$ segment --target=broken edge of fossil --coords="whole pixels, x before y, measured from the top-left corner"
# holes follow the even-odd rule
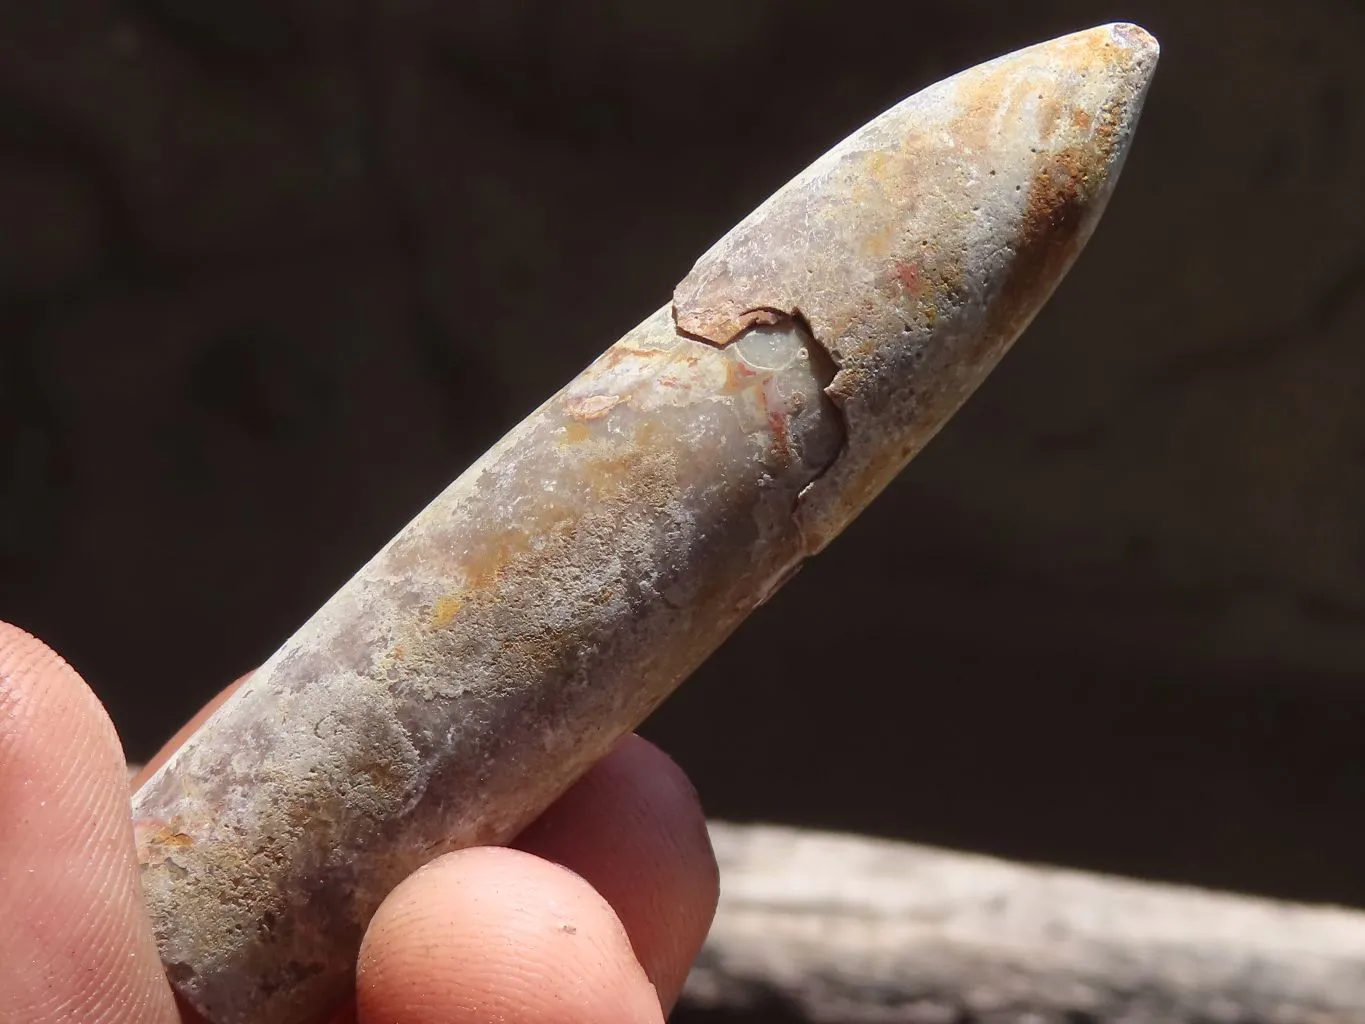
[[[1159,55],[1157,40],[1136,25],[1111,24],[1046,42],[972,68],[910,97],[828,152],[714,245],[674,291],[674,315],[680,331],[723,346],[751,324],[771,322],[776,313],[800,316],[840,369],[828,392],[847,418],[847,453],[804,495],[800,515],[813,551],[821,548],[870,502],[975,389],[1044,304],[1088,240],[1116,183]]]

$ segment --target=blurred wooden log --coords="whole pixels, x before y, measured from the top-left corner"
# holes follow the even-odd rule
[[[722,895],[715,926],[687,986],[682,1011],[775,1009],[781,1019],[876,1024],[1061,1024],[1177,1022],[1212,1024],[1340,1024],[1365,1021],[1365,915],[1017,864],[885,841],[780,828],[712,823],[712,835],[721,867]]]

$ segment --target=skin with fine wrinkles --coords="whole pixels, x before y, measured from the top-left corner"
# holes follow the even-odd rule
[[[74,1021],[107,1024],[175,1024],[178,1020],[170,990],[158,967],[153,935],[143,912],[128,820],[125,764],[114,728],[94,694],[70,667],[37,639],[0,621],[0,923],[0,1024],[57,1024]]]
[[[1107,26],[1032,48],[969,71],[907,100],[833,149],[712,248],[663,308],[642,322],[474,464],[368,563],[148,780],[133,800],[143,882],[163,961],[178,992],[215,1024],[309,1024],[346,993],[365,927],[384,897],[415,868],[455,849],[508,842],[644,718],[752,612],[873,498],[969,395],[1046,300],[1092,231],[1121,165],[1157,55],[1154,41],[1134,26]]]

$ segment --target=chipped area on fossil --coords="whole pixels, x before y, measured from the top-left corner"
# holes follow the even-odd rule
[[[766,545],[790,545],[790,513],[797,493],[838,449],[839,421],[820,392],[824,384],[797,332],[772,332],[763,349],[770,367],[749,362],[742,351],[722,353],[677,336],[662,310],[606,354],[527,427],[517,445],[482,465],[475,476],[478,501],[452,521],[447,538],[461,547],[442,586],[450,593],[430,601],[458,609],[450,620],[463,651],[416,654],[422,644],[404,643],[404,657],[488,667],[489,678],[442,681],[446,695],[469,690],[532,688],[544,673],[544,637],[576,638],[580,658],[590,661],[600,636],[613,635],[613,644],[662,642],[665,621],[687,615],[710,584],[707,551],[719,544],[731,545],[730,561],[762,570]]]

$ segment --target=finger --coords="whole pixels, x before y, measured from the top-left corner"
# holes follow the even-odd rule
[[[671,1009],[711,925],[718,896],[718,872],[698,795],[682,771],[663,751],[639,737],[630,736],[588,774],[516,841],[517,847],[568,867],[586,880],[606,899],[623,923],[633,947],[665,1010]]]
[[[143,906],[131,827],[123,756],[114,728],[95,696],[66,663],[39,641],[11,625],[0,623],[0,923],[0,1019],[28,1024],[171,1024],[178,1019]]]
[[[358,961],[356,1006],[359,1024],[471,1024],[500,1019],[525,1024],[662,1024],[663,1015],[654,991],[615,912],[591,885],[569,870],[522,851],[484,846],[446,855],[409,877],[384,902],[368,929]]]
[[[131,783],[131,787],[135,792],[209,717],[251,677],[252,672],[248,672],[218,693],[206,704],[165,743],[150,760],[137,771]]]

